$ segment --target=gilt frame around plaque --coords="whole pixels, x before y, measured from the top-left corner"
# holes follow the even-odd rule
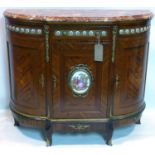
[[[80,64],[73,66],[69,73],[68,76],[68,84],[73,94],[73,96],[78,97],[85,97],[88,93],[91,87],[92,87],[93,81],[93,77],[92,73],[89,68],[88,65],[84,64]]]

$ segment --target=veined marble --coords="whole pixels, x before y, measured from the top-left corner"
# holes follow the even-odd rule
[[[108,22],[125,21],[136,20],[149,19],[153,17],[153,15],[150,11],[146,10],[104,10],[98,9],[94,10],[86,9],[76,9],[72,10],[68,9],[43,9],[9,9],[4,12],[4,15],[7,17],[19,19],[29,20],[44,21],[59,22],[63,22],[67,21],[72,22],[89,22],[93,21],[100,22]]]

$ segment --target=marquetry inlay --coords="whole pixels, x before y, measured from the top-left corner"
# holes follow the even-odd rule
[[[7,29],[11,31],[19,33],[28,34],[41,35],[42,33],[42,29],[38,28],[30,28],[17,26],[11,25],[6,25]]]
[[[105,37],[106,35],[107,37],[107,31],[103,30],[57,30],[54,32],[55,36],[77,36],[75,37],[82,36],[87,36],[85,37],[90,36],[97,36],[97,35]]]
[[[150,28],[150,26],[146,26],[142,27],[132,28],[120,29],[119,32],[120,35],[125,35],[136,34],[145,32],[149,30]]]

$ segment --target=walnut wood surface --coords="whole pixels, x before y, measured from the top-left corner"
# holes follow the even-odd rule
[[[149,26],[150,21],[145,19],[138,21],[123,22],[116,25],[112,23],[99,24],[95,23],[80,24],[76,23],[69,24],[65,23],[55,24],[49,23],[49,32],[45,35],[44,27],[47,23],[36,21],[27,22],[24,20],[20,20],[16,21],[16,19],[6,18],[6,24],[18,26],[23,26],[27,28],[40,28],[44,32],[40,35],[18,33],[7,30],[7,42],[9,58],[11,99],[10,106],[14,114],[15,124],[43,128],[45,133],[45,137],[49,146],[52,142],[50,135],[54,131],[61,130],[63,131],[65,124],[69,121],[71,124],[64,129],[70,131],[75,129],[71,129],[76,124],[83,122],[92,126],[90,129],[101,129],[103,124],[103,130],[105,134],[107,144],[111,145],[112,132],[115,127],[140,122],[141,114],[145,106],[144,97],[149,45],[149,30],[145,32],[141,33],[122,35],[119,34],[119,29],[129,28],[129,29],[133,28]],[[75,97],[69,87],[68,82],[68,74],[72,68],[78,64],[87,64],[93,76],[94,80],[91,88],[85,97]],[[98,62],[94,61],[94,46],[97,41],[96,37],[80,37],[75,36],[71,37],[67,36],[58,37],[54,35],[54,30],[107,30],[107,36],[101,38],[100,40],[104,47],[104,58],[103,62]],[[113,52],[114,41],[113,32],[113,26],[117,26],[116,38],[115,42],[116,46]],[[46,61],[47,44],[48,46],[49,58],[49,62]],[[111,60],[114,53],[114,62]],[[82,127],[75,127],[76,128],[84,128]],[[97,124],[93,125],[93,122]]]
[[[52,75],[56,76],[57,80],[57,84],[56,88],[53,88],[53,117],[56,118],[95,118],[106,117],[107,105],[108,88],[109,76],[109,70],[111,53],[110,50],[112,48],[110,42],[104,42],[104,62],[95,62],[93,59],[94,49],[94,45],[96,41],[90,41],[87,39],[80,41],[80,39],[71,40],[73,41],[63,40],[52,40],[53,44],[51,51],[52,51],[52,56],[51,60],[52,64]],[[72,92],[69,87],[67,77],[68,79],[68,74],[72,67],[73,67],[77,64],[87,64],[91,70],[94,80],[91,88],[86,97],[77,97],[73,96]]]
[[[147,63],[148,49],[149,43],[147,42],[148,38],[148,34],[143,34],[141,35],[132,37],[128,37],[120,38],[118,39],[116,55],[115,68],[115,75],[119,75],[119,83],[117,88],[115,84],[114,93],[113,114],[115,115],[119,115],[129,113],[135,111],[137,111],[144,102],[145,79],[146,77],[146,67]]]
[[[42,74],[45,74],[44,50],[44,38],[42,37],[38,37],[23,35],[19,35],[13,32],[9,32],[10,38],[8,45],[9,54],[11,77],[11,98],[14,108],[15,108],[21,112],[29,114],[38,115],[45,115],[45,88],[42,87],[39,82]]]

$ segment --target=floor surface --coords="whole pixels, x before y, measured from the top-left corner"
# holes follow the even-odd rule
[[[151,153],[150,150],[154,150],[155,146],[155,109],[146,109],[143,114],[142,118],[141,125],[132,125],[115,130],[113,136],[113,146],[109,146],[105,145],[105,142],[101,135],[96,133],[78,134],[73,135],[67,134],[63,134],[53,133],[53,146],[47,148],[45,143],[42,139],[42,135],[40,131],[28,128],[19,127],[14,127],[13,123],[13,118],[11,113],[9,109],[0,110],[0,152],[11,153],[22,154],[30,154],[34,152],[38,154],[45,154],[50,155],[54,153],[54,155],[65,154],[69,155],[70,154],[90,154],[88,155],[97,154],[117,154],[121,155],[121,154],[125,155],[139,153],[148,155],[154,154],[155,151]]]

